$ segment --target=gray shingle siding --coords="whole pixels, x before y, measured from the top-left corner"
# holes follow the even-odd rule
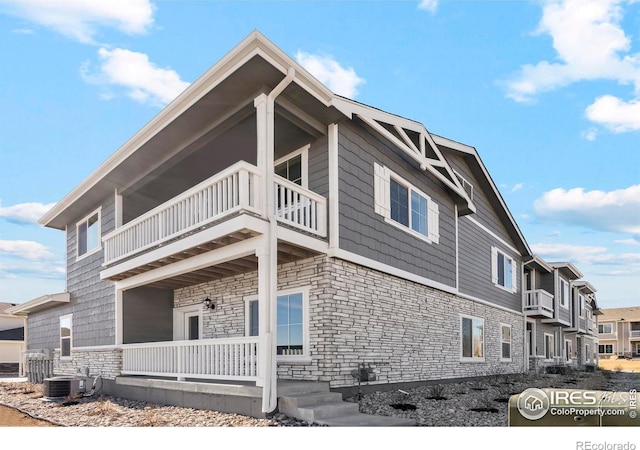
[[[400,153],[357,120],[352,122],[341,123],[339,127],[339,144],[340,248],[387,265],[454,287],[455,283],[455,225],[453,201],[443,189],[427,172],[421,171],[402,157]],[[394,172],[430,196],[439,205],[439,224],[440,238],[438,244],[430,244],[385,222],[383,217],[375,213],[374,180],[374,162],[387,166]]]
[[[326,137],[322,137],[313,143],[310,147],[308,154],[308,159],[309,189],[314,192],[327,198],[329,194],[328,156],[328,146]]]
[[[73,347],[111,345],[115,344],[115,290],[113,282],[100,280],[100,271],[103,260],[103,249],[78,260],[76,256],[76,221],[67,225],[67,290],[71,295],[70,303],[41,312],[30,314],[28,318],[29,329],[28,338],[28,348],[32,349],[55,348],[59,347],[59,317],[68,314],[73,314]],[[105,235],[114,229],[115,221],[114,198],[110,197],[103,202],[100,215],[101,221],[101,234]],[[90,215],[93,210],[85,212]]]
[[[173,340],[173,291],[143,286],[123,292],[123,340],[125,344],[131,343],[169,341]]]
[[[515,311],[522,311],[522,295],[520,278],[521,258],[516,254],[465,217],[458,220],[459,234],[458,250],[459,254],[459,289],[462,293],[486,300]],[[492,256],[491,249],[493,245],[514,259],[518,265],[517,276],[517,283],[518,289],[516,293],[512,293],[494,285],[492,281]]]
[[[450,151],[446,152],[446,158],[452,168],[473,185],[473,200],[476,207],[476,213],[471,215],[473,218],[489,229],[501,238],[508,242],[513,243],[513,237],[507,230],[502,219],[498,215],[490,202],[485,189],[490,189],[486,182],[482,183],[474,176],[469,166],[463,157]]]

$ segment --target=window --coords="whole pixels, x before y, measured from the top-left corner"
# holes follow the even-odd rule
[[[602,344],[598,345],[598,350],[599,354],[613,354],[614,352],[613,348],[613,344]]]
[[[308,150],[311,146],[307,145],[299,149],[280,158],[274,162],[274,173],[304,188],[308,188]]]
[[[308,356],[308,321],[306,316],[308,308],[308,291],[294,291],[290,293],[280,293],[277,297],[277,355],[287,358],[294,357]],[[259,336],[259,301],[253,297],[247,300],[245,308],[245,323],[247,336]]]
[[[492,247],[492,280],[494,285],[512,292],[517,292],[517,276],[516,267],[517,265],[514,259],[509,256],[495,247]]]
[[[92,253],[100,249],[100,210],[98,210],[77,223],[76,228],[77,257],[81,257]]]
[[[554,335],[545,333],[544,336],[544,341],[545,359],[549,360],[553,359],[555,355],[554,348]]]
[[[562,279],[560,279],[560,303],[564,308],[568,308],[569,300],[569,284],[566,280]]]
[[[386,222],[404,230],[419,238],[431,243],[439,243],[439,207],[429,196],[422,192],[414,186],[395,174],[388,168],[375,163],[374,170],[375,212],[383,216]]]
[[[598,332],[601,334],[612,334],[613,332],[613,328],[612,323],[604,323],[598,325]]]
[[[505,324],[501,324],[501,361],[511,361],[511,325]]]
[[[71,360],[72,336],[72,314],[67,315],[60,317],[60,359],[64,359]]]
[[[480,318],[465,316],[461,316],[461,360],[473,360],[484,361],[484,319]]]
[[[580,317],[584,317],[585,315],[585,300],[583,295],[581,293],[579,296],[579,307]]]

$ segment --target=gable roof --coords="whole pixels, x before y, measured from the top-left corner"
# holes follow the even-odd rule
[[[128,184],[133,179],[140,178],[140,170],[168,158],[169,152],[177,153],[185,147],[184,140],[191,139],[196,142],[204,128],[209,130],[218,125],[212,113],[223,106],[237,113],[240,106],[245,106],[250,99],[251,106],[259,91],[273,89],[293,68],[294,95],[303,102],[307,95],[326,107],[324,122],[330,123],[346,115],[333,105],[334,94],[294,60],[277,47],[258,31],[254,31],[188,87],[109,157],[90,175],[49,210],[39,221],[42,225],[63,230],[65,226],[94,208],[117,188]],[[228,93],[213,92],[214,88],[222,84],[234,94],[247,96],[245,104],[237,105],[238,98]],[[168,130],[172,130],[177,136],[169,136]]]
[[[467,161],[472,165],[472,169],[481,174],[481,178],[488,183],[490,196],[489,200],[516,244],[518,249],[523,256],[532,256],[532,252],[523,234],[505,202],[497,187],[478,153],[474,147],[440,136],[433,135],[434,142],[439,146],[468,156]]]

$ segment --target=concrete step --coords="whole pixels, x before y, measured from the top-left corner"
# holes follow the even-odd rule
[[[414,420],[392,417],[371,415],[360,413],[358,403],[346,402],[342,401],[342,394],[330,392],[313,392],[307,393],[281,396],[278,401],[280,412],[291,417],[313,423],[331,426],[413,426],[417,425]]]
[[[281,396],[279,406],[281,413],[283,408],[289,410],[297,408],[329,403],[333,402],[340,403],[342,402],[342,394],[339,393],[326,391],[327,392],[311,392],[293,395]]]

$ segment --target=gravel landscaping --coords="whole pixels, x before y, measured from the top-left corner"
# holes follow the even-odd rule
[[[423,386],[411,389],[375,392],[349,398],[345,401],[359,402],[361,412],[365,413],[409,418],[415,420],[419,426],[461,426],[502,427],[507,425],[507,403],[510,395],[517,394],[530,387],[564,388],[621,391],[640,388],[640,374],[598,371],[594,373],[576,372],[565,375],[499,375],[474,381]],[[43,419],[60,426],[99,427],[263,427],[310,426],[306,423],[278,414],[269,419],[258,419],[239,415],[151,404],[106,396],[76,399],[77,403],[65,406],[58,402],[47,401],[42,397],[43,389],[42,385],[20,382],[0,382],[0,404],[17,409],[35,418]]]

